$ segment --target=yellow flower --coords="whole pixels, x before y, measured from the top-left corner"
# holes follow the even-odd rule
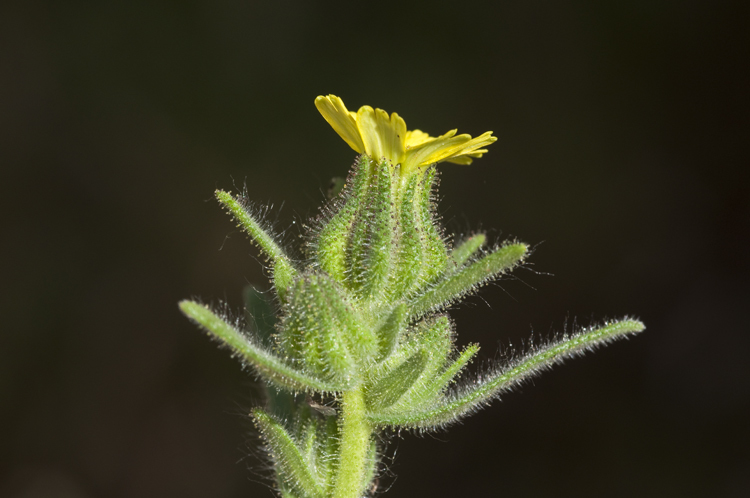
[[[403,172],[445,161],[465,165],[482,156],[488,150],[481,148],[497,140],[489,131],[473,139],[469,134],[456,135],[456,130],[452,130],[438,137],[432,137],[419,130],[407,130],[405,122],[396,112],[389,116],[386,111],[363,105],[357,112],[348,111],[340,97],[332,95],[316,97],[315,105],[324,118],[350,147],[359,153],[365,153],[377,160],[385,158],[395,165],[400,164]]]

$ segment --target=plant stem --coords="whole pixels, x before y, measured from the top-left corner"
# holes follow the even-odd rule
[[[363,393],[359,387],[343,393],[341,406],[342,410],[342,419],[340,432],[341,440],[339,464],[332,498],[360,498],[363,488],[368,484],[363,482],[372,432],[372,428],[366,417],[365,402]]]

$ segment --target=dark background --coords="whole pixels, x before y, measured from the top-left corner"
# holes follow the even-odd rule
[[[312,103],[317,94],[339,94],[352,110],[365,103],[400,113],[409,126],[437,134],[455,127],[473,135],[492,129],[499,138],[486,157],[467,167],[442,164],[441,209],[450,232],[486,228],[494,241],[515,236],[535,246],[532,264],[453,311],[462,343],[480,341],[486,360],[501,346],[609,317],[637,316],[649,326],[646,333],[555,369],[449,431],[421,437],[404,433],[389,445],[390,471],[379,481],[391,496],[621,497],[750,497],[750,337],[747,325],[750,223],[748,58],[749,2],[578,1],[346,2],[281,1],[147,2],[51,2],[11,0],[0,6],[0,136],[3,308],[0,341],[0,497],[272,497],[247,413],[260,397],[250,375],[177,312],[177,300],[193,296],[227,301],[238,310],[245,284],[267,285],[255,251],[211,198],[214,188],[247,188],[251,199],[274,205],[269,214],[295,243],[303,219],[315,214],[330,177],[345,174],[355,155],[321,118]]]

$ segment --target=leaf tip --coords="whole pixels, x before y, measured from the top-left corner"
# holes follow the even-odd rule
[[[203,309],[206,307],[195,301],[185,299],[179,302],[178,306],[182,313],[188,316],[188,317],[192,317],[195,313],[201,309]]]

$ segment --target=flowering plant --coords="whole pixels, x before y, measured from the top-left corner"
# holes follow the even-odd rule
[[[341,99],[333,95],[317,97],[315,105],[326,120],[351,148],[360,153],[343,187],[310,224],[304,249],[305,260],[293,260],[252,212],[245,196],[216,191],[216,196],[269,260],[279,317],[269,320],[273,314],[258,292],[248,292],[248,309],[256,318],[252,328],[234,322],[195,300],[179,303],[183,313],[230,349],[267,384],[268,403],[252,413],[274,466],[280,496],[292,498],[358,498],[371,492],[383,450],[375,435],[388,428],[428,431],[448,425],[472,413],[522,381],[564,359],[644,329],[641,321],[625,319],[559,336],[473,378],[465,370],[480,349],[475,343],[459,351],[454,345],[455,329],[446,309],[525,261],[529,246],[513,240],[485,249],[486,236],[480,232],[450,247],[435,214],[436,164],[445,161],[465,165],[482,156],[496,139],[489,131],[475,138],[453,130],[434,138],[419,130],[408,130],[401,116],[363,105],[357,112],[349,112]]]

